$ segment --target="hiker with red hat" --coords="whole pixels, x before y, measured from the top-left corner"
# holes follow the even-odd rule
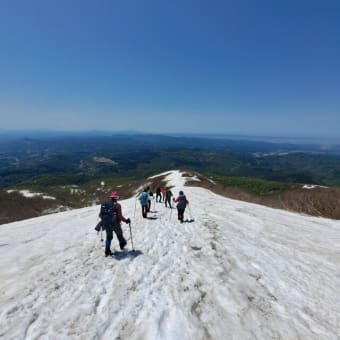
[[[119,196],[118,192],[114,191],[109,197],[110,199],[102,203],[99,215],[101,219],[103,224],[103,228],[106,232],[105,257],[112,255],[110,248],[113,237],[113,230],[116,235],[120,245],[120,249],[124,249],[127,242],[124,237],[121,227],[121,221],[122,221],[128,224],[131,223],[130,218],[125,218],[122,214],[121,204],[117,202]]]

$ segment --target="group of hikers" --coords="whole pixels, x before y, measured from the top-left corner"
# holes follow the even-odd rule
[[[172,193],[169,187],[165,187],[165,186],[161,188],[161,186],[157,186],[156,191],[156,202],[165,202],[167,198],[171,199]],[[148,193],[152,196],[153,195],[151,191]],[[149,186],[147,189],[149,190]]]
[[[156,190],[156,202],[162,203],[163,202],[165,203],[165,207],[172,209],[171,202],[171,198],[173,197],[172,202],[177,203],[176,207],[178,212],[178,220],[183,224],[184,218],[184,212],[186,207],[189,202],[184,194],[184,193],[181,189],[177,198],[174,198],[172,192],[169,187],[164,187],[161,189],[159,185]],[[151,206],[151,202],[154,196],[152,191],[151,191],[149,186],[144,188],[142,193],[138,198],[140,202],[142,210],[142,214],[143,218],[147,218],[147,213],[150,212]],[[162,195],[160,194],[162,191]]]
[[[122,213],[122,209],[118,200],[120,197],[117,191],[113,191],[108,200],[104,201],[101,205],[99,216],[101,220],[95,228],[98,232],[101,228],[106,231],[105,253],[105,257],[113,255],[111,251],[111,242],[113,238],[113,232],[115,232],[121,250],[123,250],[127,243],[126,239],[124,238],[121,226],[122,221],[130,225],[131,221],[130,218],[125,218]],[[172,193],[169,187],[164,187],[161,189],[159,185],[156,190],[156,202],[165,203],[165,207],[169,206],[172,210],[171,201],[171,197],[173,197],[172,201],[177,204],[176,206],[178,214],[178,220],[183,224],[184,218],[184,212],[189,202],[181,189],[179,192],[178,198],[174,198]],[[148,185],[138,198],[141,205],[143,218],[147,218],[147,214],[151,209],[151,202],[154,196]]]
[[[142,214],[143,218],[147,218],[147,213],[150,212],[151,208],[151,202],[154,198],[154,195],[152,191],[148,185],[147,187],[145,187],[142,193],[138,199],[139,199],[142,209]],[[159,185],[156,190],[156,197],[155,201],[156,203],[160,203],[164,202],[165,203],[165,207],[169,206],[169,208],[172,208],[171,203],[171,197],[173,197],[173,193],[171,191],[169,187],[164,187],[161,189]]]

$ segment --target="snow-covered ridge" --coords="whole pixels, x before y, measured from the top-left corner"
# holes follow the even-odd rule
[[[128,257],[118,260],[104,257],[104,250],[100,238],[93,229],[98,219],[99,206],[90,207],[41,217],[0,226],[0,338],[11,339],[184,339],[337,339],[340,332],[340,306],[338,296],[340,284],[340,223],[336,221],[306,216],[225,198],[202,188],[185,186],[185,180],[177,170],[166,173],[168,185],[174,186],[173,191],[183,189],[190,203],[185,212],[186,223],[178,224],[176,211],[165,207],[163,203],[153,203],[151,216],[154,220],[143,219],[136,197],[121,201],[124,216],[132,219],[133,246],[143,254],[134,258]],[[128,249],[132,249],[128,227],[123,225],[124,234],[128,239]],[[113,244],[116,249],[118,245],[114,238]]]
[[[198,176],[191,176],[189,177],[184,175],[184,173],[179,170],[171,170],[166,172],[164,172],[150,177],[147,179],[154,179],[158,177],[164,177],[164,181],[168,184],[165,184],[170,187],[184,187],[187,181],[201,181],[196,177]]]

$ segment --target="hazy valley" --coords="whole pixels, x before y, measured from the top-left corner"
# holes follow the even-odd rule
[[[339,145],[335,144],[325,147],[325,143],[313,144],[268,141],[247,139],[242,140],[196,136],[192,137],[138,134],[88,135],[67,134],[57,135],[49,135],[44,134],[16,136],[0,135],[0,201],[1,205],[0,224],[16,220],[97,204],[113,189],[120,191],[122,197],[130,197],[133,192],[139,189],[148,181],[153,190],[157,184],[147,179],[150,175],[173,169],[180,169],[197,175],[201,180],[200,185],[225,196],[278,208],[302,212],[313,215],[340,219],[340,166]]]

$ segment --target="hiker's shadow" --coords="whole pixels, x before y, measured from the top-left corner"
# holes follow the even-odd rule
[[[116,251],[113,253],[113,257],[118,260],[128,259],[133,259],[143,254],[142,251],[138,250],[131,250],[127,251]]]
[[[194,221],[194,219],[187,219],[182,222],[184,223],[193,223]]]

